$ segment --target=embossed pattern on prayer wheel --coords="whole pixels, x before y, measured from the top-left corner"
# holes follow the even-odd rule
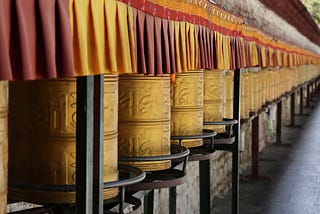
[[[0,81],[0,214],[4,214],[7,213],[6,206],[7,208],[7,181],[8,165],[7,167],[8,161],[8,128],[7,124],[8,116],[8,82],[6,81]]]
[[[253,88],[253,75],[254,75],[252,71],[249,68],[248,77],[248,92],[249,90],[248,99],[248,108],[249,112],[253,112],[255,111],[254,106]]]
[[[274,82],[275,89],[274,87],[274,94],[276,100],[279,96],[279,93],[280,89],[279,91],[280,84],[279,71],[277,68],[275,71]]]
[[[233,93],[234,87],[233,76],[231,71],[227,71],[229,72],[226,72],[225,81],[226,100],[225,111],[225,118],[233,118]]]
[[[136,74],[124,74],[119,76],[119,157],[136,157],[155,156],[170,155],[170,80],[169,75],[155,76],[148,76]],[[161,161],[131,162],[130,164],[146,171],[152,171],[166,169],[171,166],[171,161]]]
[[[248,98],[249,93],[248,80],[248,74],[247,69],[242,69],[241,72],[241,99],[240,106],[241,104],[240,113],[240,117],[241,119],[245,119],[249,117],[249,106],[248,101],[249,103],[249,96]]]
[[[225,106],[226,102],[225,95],[225,71],[221,70],[205,70],[204,73],[204,122],[217,122],[222,121],[225,113]],[[217,132],[217,133],[221,133],[225,132],[225,127],[217,125],[205,125],[204,127],[207,129],[211,129]]]
[[[58,79],[56,80],[47,80],[24,82],[18,82],[10,83],[10,112],[12,112],[9,118],[10,136],[10,156],[15,158],[9,162],[9,180],[14,184],[61,185],[75,185],[76,161],[76,79]],[[105,75],[104,92],[104,182],[118,180],[117,153],[118,89],[118,75]],[[9,196],[12,198],[31,202],[44,204],[51,203],[75,203],[75,192],[44,191],[29,189],[9,187]],[[117,195],[118,189],[104,189],[104,198],[107,199]]]
[[[175,82],[171,83],[171,135],[177,136],[178,135],[198,135],[203,133],[203,90],[204,84],[203,75],[203,71],[190,71],[176,74]],[[202,145],[203,143],[202,139],[196,139],[194,140],[183,140],[182,142],[184,146],[189,147],[194,147]],[[175,144],[180,143],[177,141],[170,141]]]
[[[252,79],[253,95],[253,111],[256,112],[259,110],[259,98],[260,100],[259,95],[259,78],[258,73],[255,69],[255,71],[253,71],[252,75]]]

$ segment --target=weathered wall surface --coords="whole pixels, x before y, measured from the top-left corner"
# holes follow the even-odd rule
[[[313,43],[307,38],[299,32],[296,29],[275,13],[267,8],[267,7],[258,0],[215,0],[216,3],[232,13],[245,18],[245,22],[260,29],[265,32],[275,37],[292,43],[298,46],[312,51],[319,54],[320,52],[320,47]]]
[[[211,183],[210,187],[211,193],[211,204],[213,204],[216,197],[220,198],[230,191],[231,187],[231,179],[232,157],[230,152],[216,151],[214,157],[210,160],[211,168]],[[187,168],[188,178],[187,183],[177,187],[177,213],[190,214],[199,214],[199,162],[189,162]],[[276,143],[276,105],[272,105],[273,110],[267,110],[266,112],[262,112],[259,116],[259,150],[262,151],[264,147],[271,143]],[[251,163],[252,126],[252,121],[241,125],[241,134],[244,134],[244,149],[240,155],[240,176],[248,175],[248,171],[250,171]],[[155,213],[160,214],[167,213],[169,205],[169,194],[167,189],[163,189],[155,191]],[[285,125],[289,124],[290,120],[290,98],[288,98],[283,100],[282,111],[282,124]]]

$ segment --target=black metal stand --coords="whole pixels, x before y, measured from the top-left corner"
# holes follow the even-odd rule
[[[232,214],[238,214],[239,212],[239,145],[240,127],[240,123],[237,123],[237,124],[233,126],[233,133],[235,137],[235,140],[233,144],[232,159]],[[240,121],[240,96],[241,92],[240,85],[241,78],[240,77],[240,69],[236,69],[234,73],[234,89],[233,118],[238,121]]]
[[[276,136],[277,136],[276,141],[277,144],[281,144],[282,128],[282,101],[281,98],[277,104],[277,120],[276,133],[277,131]]]
[[[153,213],[154,201],[152,200],[154,192],[152,190],[157,189],[167,188],[171,188],[169,196],[170,197],[169,210],[175,210],[176,205],[175,196],[175,187],[182,184],[186,182],[186,166],[190,150],[182,146],[171,144],[171,154],[169,155],[160,156],[138,157],[119,157],[119,161],[123,162],[156,161],[171,160],[172,165],[170,169],[165,170],[155,171],[146,172],[146,178],[140,183],[131,185],[127,188],[129,192],[135,192],[143,190],[151,190],[148,194],[147,197],[144,212],[145,214]],[[182,169],[178,169],[177,166],[182,165]]]
[[[190,148],[189,161],[199,161],[199,177],[200,185],[199,183],[200,189],[200,213],[210,213],[211,206],[210,199],[211,198],[210,191],[210,163],[209,159],[212,158],[214,151],[214,137],[217,133],[211,130],[203,130],[203,134],[201,135],[174,136],[170,136],[172,140],[179,140],[179,144],[182,144],[183,140],[190,139],[203,139],[203,145],[198,147],[194,147]],[[176,190],[170,189],[170,198],[175,200],[176,194]],[[176,213],[176,206],[170,206],[170,213]],[[206,141],[208,138],[209,142]]]
[[[295,122],[295,93],[296,89],[294,89],[291,94],[290,103],[290,124],[286,127],[295,128],[301,128],[302,126],[300,125],[296,125]]]
[[[299,116],[309,116],[309,114],[305,114],[303,111],[304,105],[304,88],[302,85],[300,88],[300,99],[299,110],[299,114],[296,115]]]
[[[103,201],[102,193],[103,189],[102,185],[103,173],[103,95],[104,91],[103,84],[103,75],[98,75],[94,76],[85,76],[77,78],[77,116],[76,139],[76,200],[76,214],[82,214],[103,213]]]
[[[138,199],[130,195],[126,195],[125,190],[126,187],[140,182],[146,177],[145,173],[141,170],[135,167],[123,165],[119,164],[118,168],[119,170],[119,180],[110,182],[103,183],[103,189],[114,188],[119,188],[119,195],[113,198],[105,200],[102,205],[103,213],[107,213],[120,214],[124,213],[124,204],[127,203],[133,205],[133,211],[129,214],[133,214],[141,209],[141,201]],[[13,214],[44,213],[56,214],[71,213],[75,213],[77,208],[77,204],[48,204],[38,208],[24,210],[17,212],[10,212]],[[12,187],[16,187],[38,191],[53,191],[68,192],[72,192],[76,191],[76,185],[49,185],[27,184],[11,184]],[[119,205],[118,212],[110,211],[111,208],[115,207]],[[102,198],[103,201],[103,195]]]

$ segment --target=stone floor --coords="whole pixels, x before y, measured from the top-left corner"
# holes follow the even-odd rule
[[[320,107],[317,103],[313,102],[314,108],[304,109],[305,113],[309,113],[309,116],[296,116],[296,124],[302,124],[303,128],[290,128],[284,127],[282,131],[282,146],[278,146],[274,144],[270,144],[260,153],[259,168],[259,174],[262,176],[271,176],[271,180],[265,179],[261,179],[254,181],[242,177],[240,181],[240,191],[239,214],[320,214]],[[231,213],[231,194],[228,194],[224,199],[216,199],[214,203],[212,213],[217,214],[226,214]],[[249,169],[248,175],[251,173]]]

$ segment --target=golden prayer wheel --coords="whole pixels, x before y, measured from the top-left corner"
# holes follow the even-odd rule
[[[155,76],[149,76],[137,74],[124,74],[119,76],[119,157],[136,157],[157,156],[170,155],[170,79],[169,75]],[[171,164],[171,160],[167,160],[163,161],[154,161],[130,162],[129,164],[140,168],[145,171],[152,171],[170,168]]]
[[[264,91],[263,84],[264,80],[263,78],[263,74],[261,70],[259,70],[258,74],[259,82],[258,89],[259,97],[259,101],[258,108],[261,109],[262,109],[263,103],[263,89]]]
[[[233,76],[232,71],[228,71],[226,72],[225,81],[225,87],[226,95],[225,93],[226,98],[225,113],[225,118],[233,118],[233,93],[234,87]]]
[[[171,85],[171,135],[175,136],[180,135],[199,135],[203,133],[203,90],[204,84],[203,75],[203,71],[190,71],[176,74],[175,80]],[[195,139],[193,140],[183,140],[182,142],[184,146],[189,147],[193,147],[200,146],[204,143],[202,139]],[[170,141],[175,144],[180,143],[177,141]]]
[[[63,185],[75,185],[76,162],[76,81],[73,77],[69,79],[63,79],[17,82],[10,83],[9,109],[11,113],[9,118],[10,142],[9,180],[14,186],[9,188],[9,194],[10,198],[42,204],[55,203],[75,203],[75,192],[70,192],[48,191],[35,189],[15,187],[14,184],[24,185],[33,184],[46,186]],[[118,75],[105,75],[104,84],[104,182],[113,181],[118,180],[117,153],[118,87]],[[105,189],[103,193],[106,200],[117,195],[119,189],[113,188],[111,189]]]
[[[269,77],[270,83],[269,92],[271,101],[275,100],[275,72],[276,71],[272,70],[271,69]]]
[[[8,128],[7,124],[8,118],[8,82],[6,81],[0,81],[0,214],[3,214],[7,213],[7,179],[8,165],[7,167],[8,161]]]
[[[249,99],[248,94],[249,96],[248,76],[248,72],[247,69],[242,69],[241,72],[241,99],[240,106],[241,104],[240,113],[240,118],[243,119],[249,118]]]
[[[204,122],[217,122],[222,121],[225,113],[225,106],[226,102],[225,97],[225,70],[205,70],[204,73]],[[221,133],[225,132],[225,127],[220,125],[206,125],[205,128],[207,129],[211,129],[217,132],[217,133]]]
[[[253,105],[253,112],[257,112],[259,109],[259,79],[258,69],[256,68],[252,68],[252,80],[253,96],[253,101],[252,99]]]
[[[247,80],[248,88],[248,108],[249,112],[254,112],[254,106],[253,91],[253,74],[249,68],[248,77],[248,82]]]
[[[275,88],[274,89],[274,94],[276,100],[279,96],[279,86],[280,88],[279,79],[280,81],[279,76],[279,70],[277,69],[273,72],[275,72],[274,80],[274,84]]]
[[[260,72],[262,72],[262,83],[261,81],[262,85],[262,105],[264,105],[267,101],[267,95],[268,81],[267,74],[268,70],[266,69],[264,69]]]

